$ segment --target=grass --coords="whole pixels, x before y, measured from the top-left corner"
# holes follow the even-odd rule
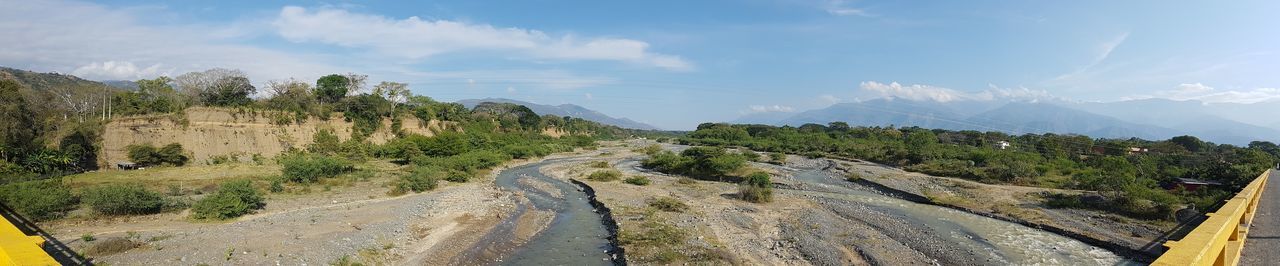
[[[610,166],[608,162],[604,161],[596,161],[588,164],[589,167],[596,168],[609,168]]]
[[[622,175],[620,171],[609,169],[611,170],[602,170],[591,173],[587,178],[589,180],[602,182],[606,182],[615,181],[621,178]]]
[[[650,184],[651,180],[643,176],[634,176],[624,180],[624,182],[629,184],[641,186],[645,186]]]
[[[141,183],[146,187],[155,191],[169,191],[169,186],[190,187],[203,187],[209,185],[216,185],[225,180],[278,175],[280,168],[275,164],[260,165],[232,163],[220,165],[193,165],[181,167],[152,167],[140,170],[105,170],[67,176],[68,184],[74,189],[110,184],[127,183]]]
[[[121,253],[138,247],[142,245],[130,239],[117,237],[115,238],[110,238],[99,241],[97,241],[86,250],[84,254],[95,257]]]
[[[727,253],[711,245],[701,245],[690,241],[692,235],[689,230],[673,225],[659,215],[655,214],[651,210],[647,211],[623,210],[626,216],[639,216],[640,222],[625,224],[618,237],[619,243],[626,249],[628,262],[639,264],[672,265],[730,265],[734,262]]]
[[[660,198],[655,198],[648,201],[648,205],[656,209],[668,212],[683,212],[687,210],[688,206],[683,202],[675,198],[671,197],[658,197]]]
[[[845,176],[846,181],[853,182],[857,182],[863,179],[864,179],[860,174],[854,173],[847,173]]]

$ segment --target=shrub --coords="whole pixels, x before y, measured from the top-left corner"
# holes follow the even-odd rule
[[[774,152],[775,153],[770,153],[769,156],[771,160],[772,161],[779,164],[782,164],[786,162],[786,155],[782,153]]]
[[[625,179],[624,182],[633,185],[644,186],[648,185],[652,182],[647,178],[642,176],[635,176]]]
[[[652,144],[632,151],[643,153],[647,155],[653,155],[661,151],[662,151],[662,149],[660,145],[656,144]]]
[[[284,191],[283,182],[280,178],[276,178],[271,181],[271,183],[269,189],[270,192],[275,193],[279,193]]]
[[[679,184],[689,185],[690,184],[696,184],[697,182],[696,180],[691,178],[686,177],[682,177],[676,181]]]
[[[71,192],[70,188],[65,185],[61,179],[47,179],[41,180],[12,183],[0,186],[0,200],[19,213],[34,220],[39,221],[54,219],[62,216],[67,211],[71,210],[78,201]]]
[[[181,166],[188,162],[189,158],[185,154],[181,145],[177,143],[171,143],[158,149],[150,144],[137,144],[126,146],[127,154],[131,161],[137,164],[146,166],[153,165],[168,165]]]
[[[160,193],[149,191],[139,184],[115,184],[86,189],[81,196],[82,201],[88,204],[97,212],[110,215],[127,215],[150,214],[160,212],[164,204],[164,198]]]
[[[414,169],[414,171],[408,175],[401,176],[398,186],[405,190],[417,192],[421,192],[435,189],[438,185],[438,179],[439,172],[438,170],[425,167],[419,167]]]
[[[649,206],[663,211],[672,212],[683,212],[688,209],[687,205],[681,201],[675,198],[671,197],[658,197],[660,198],[655,198],[648,201]]]
[[[604,161],[596,161],[588,164],[589,167],[596,168],[609,168],[610,166],[608,162]]]
[[[845,175],[845,179],[850,182],[857,182],[863,179],[863,178],[860,174],[850,172],[852,173],[848,173]]]
[[[739,196],[744,200],[757,203],[770,202],[772,199],[772,184],[769,175],[763,172],[754,172],[756,173],[749,174],[739,186]]]
[[[481,150],[468,152],[452,156],[442,157],[429,157],[423,156],[415,158],[413,163],[420,166],[430,166],[445,169],[471,172],[479,170],[488,169],[497,166],[506,161],[511,160],[508,155],[501,153]]]
[[[452,182],[463,183],[467,182],[475,175],[471,173],[464,171],[454,170],[450,170],[445,176],[445,180]]]
[[[280,162],[282,166],[282,174],[285,179],[292,182],[303,183],[307,183],[314,182],[322,178],[331,178],[344,173],[354,170],[353,164],[341,158],[321,155],[295,154],[281,157]]]
[[[120,253],[136,248],[142,245],[130,239],[117,237],[109,238],[99,241],[90,246],[84,251],[85,255],[94,256],[102,256]]]
[[[157,157],[164,163],[177,166],[181,166],[188,162],[189,158],[185,154],[183,148],[180,144],[176,143],[172,143],[160,148],[157,152]]]
[[[252,187],[252,183],[248,180],[235,180],[224,182],[219,188],[217,192],[198,201],[192,208],[192,218],[199,219],[215,219],[220,220],[238,217],[249,213],[253,210],[262,208],[265,204],[264,199],[255,188]]]
[[[614,181],[620,179],[622,173],[616,170],[601,170],[591,173],[587,178],[588,180],[604,182]]]

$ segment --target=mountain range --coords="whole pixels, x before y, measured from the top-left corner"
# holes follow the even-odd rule
[[[1074,102],[1065,100],[993,101],[968,100],[943,102],[894,98],[880,98],[870,100],[835,104],[824,108],[794,113],[763,113],[749,114],[730,122],[798,126],[807,123],[824,124],[835,121],[843,121],[852,125],[875,126],[913,126],[959,130],[999,131],[1014,134],[1037,133],[1077,134],[1105,138],[1139,138],[1153,140],[1167,139],[1178,135],[1192,135],[1212,142],[1241,145],[1257,140],[1280,141],[1280,118],[1267,115],[1280,105],[1276,103],[1234,104],[1208,104],[1198,101],[1180,101],[1164,99],[1149,99],[1108,102]],[[1245,121],[1229,119],[1225,117],[1237,118]]]
[[[596,111],[585,108],[581,106],[571,104],[551,105],[546,105],[516,100],[501,98],[486,98],[482,99],[467,99],[456,101],[468,108],[473,108],[478,104],[484,102],[507,103],[522,105],[528,107],[534,112],[540,115],[570,116],[614,126],[625,128],[647,130],[658,130],[658,128],[653,126],[626,118],[615,118]]]

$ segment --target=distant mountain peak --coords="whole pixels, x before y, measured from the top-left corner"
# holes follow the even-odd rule
[[[604,124],[626,128],[646,130],[660,130],[657,127],[625,118],[617,118],[574,104],[545,105],[525,101],[503,98],[484,98],[482,99],[466,99],[457,101],[457,103],[462,104],[468,108],[471,108],[480,103],[484,102],[507,103],[522,105],[526,106],[539,115],[545,115],[549,114],[559,116],[569,116],[597,122]]]

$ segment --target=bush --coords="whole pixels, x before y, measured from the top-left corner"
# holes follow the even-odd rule
[[[158,165],[166,165],[181,166],[188,162],[189,158],[185,154],[181,145],[177,143],[172,143],[158,149],[150,144],[137,144],[126,146],[128,156],[132,162],[143,166]]]
[[[0,186],[0,200],[19,213],[31,219],[38,221],[50,220],[60,217],[68,211],[74,208],[78,201],[73,195],[69,187],[64,184],[61,179],[47,179],[41,180],[12,183]]]
[[[491,168],[497,166],[506,161],[510,160],[509,156],[505,154],[491,151],[480,150],[468,152],[452,156],[442,157],[429,157],[423,156],[415,158],[413,163],[420,166],[430,166],[442,169],[454,170],[470,172]]]
[[[846,181],[853,182],[857,182],[863,179],[864,179],[860,174],[850,172],[852,173],[847,173],[845,176]]]
[[[139,184],[114,184],[87,189],[83,192],[81,197],[82,201],[91,206],[97,212],[110,215],[129,215],[150,214],[160,212],[164,204],[164,198],[160,193],[149,191]]]
[[[450,182],[463,183],[468,182],[473,175],[472,173],[464,171],[452,170],[447,173],[444,179]]]
[[[754,172],[756,173],[749,174],[739,186],[739,196],[744,200],[757,203],[770,202],[772,199],[772,184],[769,175],[763,172]]]
[[[214,219],[218,220],[227,219],[238,217],[249,213],[253,210],[262,208],[265,204],[264,199],[255,188],[252,187],[252,183],[248,180],[234,180],[226,182],[221,185],[216,193],[206,197],[197,202],[192,208],[192,218],[199,219]]]
[[[663,211],[672,212],[683,212],[688,209],[688,206],[680,200],[670,197],[660,197],[649,200],[648,204],[649,206]]]
[[[622,175],[620,171],[614,170],[601,170],[591,173],[587,178],[588,180],[604,182],[608,182],[618,180]]]
[[[782,153],[775,152],[769,154],[771,161],[776,162],[774,163],[782,164],[786,162],[786,155]]]
[[[662,151],[662,149],[660,145],[656,144],[652,144],[632,151],[643,153],[647,155],[653,155],[661,151]]]
[[[439,172],[438,170],[425,167],[419,167],[414,169],[414,171],[408,175],[402,176],[398,185],[402,189],[415,192],[422,192],[435,189],[438,185],[438,179]]]
[[[588,164],[589,167],[596,168],[609,168],[610,166],[608,162],[602,161],[596,161]]]
[[[279,193],[284,191],[283,182],[280,178],[276,178],[271,181],[271,183],[269,189],[270,192],[275,193]]]
[[[314,182],[322,178],[331,178],[344,173],[354,170],[353,164],[343,159],[335,157],[321,155],[299,154],[284,156],[279,159],[282,166],[282,174],[285,179],[292,182],[301,183],[307,183]]]
[[[644,186],[648,185],[652,182],[647,178],[642,176],[635,176],[625,179],[624,182],[633,185]]]

